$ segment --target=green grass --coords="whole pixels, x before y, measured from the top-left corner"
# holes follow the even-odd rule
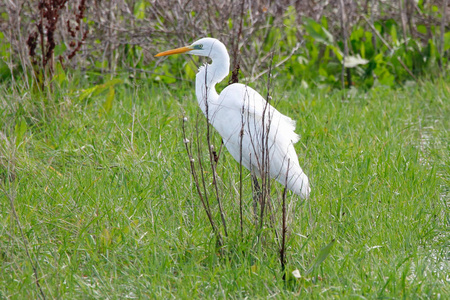
[[[445,82],[425,82],[412,87],[395,90],[375,88],[367,92],[351,90],[342,101],[342,93],[317,90],[276,91],[272,96],[280,100],[277,108],[297,121],[297,132],[303,137],[296,146],[300,162],[312,183],[312,196],[307,202],[296,202],[288,243],[287,266],[289,272],[298,269],[304,278],[283,282],[276,244],[269,229],[261,233],[266,239],[257,244],[251,222],[251,183],[248,172],[244,170],[245,231],[243,240],[239,239],[238,204],[239,166],[227,152],[221,158],[218,166],[230,235],[223,252],[217,250],[215,239],[194,187],[181,133],[182,110],[186,111],[192,133],[198,110],[191,85],[169,87],[147,84],[116,86],[116,95],[111,112],[99,114],[107,93],[80,100],[67,88],[56,89],[53,97],[46,99],[30,91],[3,86],[0,98],[0,152],[0,269],[0,298],[22,299],[39,297],[31,266],[36,265],[40,284],[47,298],[199,298],[291,298],[296,295],[308,298],[450,298],[450,168],[450,85]],[[321,251],[332,239],[337,240],[327,258],[310,273],[306,273]],[[24,236],[23,240],[11,207],[12,199]],[[283,188],[274,183],[274,195]],[[295,203],[296,198],[290,194],[287,199]],[[32,261],[27,257],[25,246],[29,251]]]

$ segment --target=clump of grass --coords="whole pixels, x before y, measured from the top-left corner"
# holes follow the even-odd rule
[[[8,122],[0,126],[0,181],[5,182],[4,169],[11,151],[5,143],[20,137],[20,142],[13,145],[15,153],[15,207],[32,259],[28,258],[8,200],[10,186],[2,183],[0,197],[0,266],[0,294],[4,297],[39,297],[33,270],[35,264],[42,291],[47,298],[126,297],[289,297],[419,297],[428,298],[449,296],[448,279],[449,154],[449,91],[447,82],[425,83],[396,90],[376,88],[368,92],[349,90],[343,101],[339,91],[333,94],[315,90],[272,91],[272,97],[279,100],[278,109],[296,119],[301,140],[297,145],[301,164],[311,177],[313,191],[309,201],[295,206],[290,238],[287,243],[287,283],[278,276],[279,258],[277,251],[252,248],[254,240],[240,240],[238,200],[223,203],[225,212],[232,220],[228,232],[237,234],[229,257],[217,256],[215,238],[197,196],[186,158],[180,124],[180,105],[190,120],[196,120],[197,104],[190,86],[150,86],[143,84],[124,84],[116,87],[115,106],[107,113],[99,115],[105,96],[100,94],[82,102],[73,97],[63,106],[52,107],[56,113],[44,122],[28,122],[25,131],[20,131],[19,107],[15,101],[32,101],[30,93],[11,98],[12,91],[0,95],[0,117]],[[226,195],[236,194],[239,180],[239,165],[224,150],[219,165]],[[244,171],[244,188],[249,193],[243,199],[252,215],[251,179]],[[336,241],[327,259],[318,268],[314,268],[322,250],[332,239]],[[289,275],[295,268],[303,276],[299,279]]]

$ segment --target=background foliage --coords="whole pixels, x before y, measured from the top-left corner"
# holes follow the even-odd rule
[[[171,83],[180,78],[192,80],[196,70],[197,60],[185,62],[185,58],[179,57],[163,64],[153,58],[154,54],[162,50],[190,43],[203,36],[211,36],[222,40],[230,51],[233,66],[240,65],[243,79],[251,82],[266,74],[271,64],[276,64],[275,75],[282,77],[285,85],[294,86],[298,84],[335,87],[352,86],[368,88],[378,84],[390,86],[416,80],[421,77],[435,77],[444,74],[448,67],[450,43],[450,34],[447,30],[447,0],[405,0],[393,1],[375,0],[357,1],[353,0],[267,1],[209,1],[205,0],[185,1],[112,0],[108,1],[90,0],[65,1],[61,0],[32,1],[21,0],[1,3],[0,68],[0,79],[9,80],[12,73],[20,77],[28,77],[33,64],[41,68],[50,52],[50,63],[62,69],[73,68],[79,70],[98,81],[118,75]],[[36,37],[34,50],[30,53],[30,39]],[[344,61],[347,68],[342,79],[340,74]],[[49,51],[51,42],[55,50]]]

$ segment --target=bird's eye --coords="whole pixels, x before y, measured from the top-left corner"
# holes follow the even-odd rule
[[[202,48],[203,50],[203,45],[201,44],[197,45],[196,44],[195,49],[201,50]]]

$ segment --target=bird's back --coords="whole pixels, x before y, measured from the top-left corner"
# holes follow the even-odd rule
[[[216,101],[211,101],[209,107],[210,122],[221,135],[228,150],[236,160],[240,161],[241,149],[240,144],[241,140],[240,133],[243,129],[242,144],[242,163],[245,167],[259,176],[263,172],[268,174],[299,195],[307,197],[309,193],[309,180],[299,165],[298,158],[293,145],[299,140],[299,136],[295,133],[295,121],[281,113],[272,106],[258,93],[254,89],[242,84],[232,84],[223,90]]]

